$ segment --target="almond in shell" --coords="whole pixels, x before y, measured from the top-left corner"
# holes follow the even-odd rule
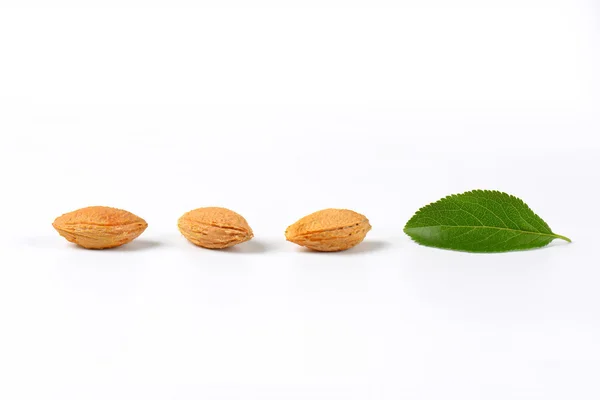
[[[62,236],[69,241],[87,249],[106,249],[120,246],[130,242],[139,236],[147,227],[147,223],[141,218],[127,211],[115,208],[100,206],[91,206],[73,211],[56,218],[52,225],[57,231]]]
[[[198,246],[211,249],[220,249],[230,247],[249,240],[253,238],[253,232],[245,219],[237,213],[228,209],[219,207],[205,207],[189,211],[179,218],[178,223],[178,227],[183,236],[192,243]]]
[[[362,242],[371,227],[367,218],[363,215],[347,209],[325,209],[303,217],[295,223],[287,228],[285,235],[287,240],[313,250],[327,252],[340,251],[348,249]]]

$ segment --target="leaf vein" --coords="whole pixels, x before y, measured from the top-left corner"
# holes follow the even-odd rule
[[[484,223],[476,216],[467,210],[462,207],[461,207],[460,203],[457,203],[457,204],[461,210],[472,216],[479,222],[480,222],[481,226],[484,226]]]
[[[501,218],[493,212],[493,210],[484,205],[483,205],[476,202],[463,201],[466,203],[475,205],[483,208],[487,211],[488,211],[492,214],[507,228],[509,228],[508,227],[502,218]],[[467,197],[466,195],[465,197]]]

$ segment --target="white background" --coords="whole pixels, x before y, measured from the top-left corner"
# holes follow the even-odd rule
[[[1,399],[328,399],[600,399],[600,274],[597,245],[600,162],[600,5],[593,0],[413,1],[214,1],[210,2],[108,1],[0,1],[0,388]],[[572,237],[573,243],[556,242],[541,250],[489,255],[450,252],[418,246],[402,233],[403,225],[419,207],[447,195],[477,188],[502,190],[521,197],[560,234]],[[135,242],[112,251],[86,251],[70,245],[50,227],[58,215],[87,205],[107,205],[126,209],[148,220],[149,229]],[[303,215],[326,207],[351,208],[368,216],[373,227],[365,242],[346,253],[309,253],[283,239],[284,229]],[[176,230],[176,218],[190,209],[212,205],[226,206],[244,215],[255,231],[255,240],[227,251],[209,251],[189,245]]]

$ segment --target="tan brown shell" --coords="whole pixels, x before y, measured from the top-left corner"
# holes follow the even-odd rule
[[[235,212],[225,208],[217,207],[205,207],[189,211],[179,218],[178,223],[178,227],[183,236],[192,243],[198,246],[211,249],[220,249],[230,247],[249,240],[253,237],[253,232],[245,219],[240,215]]]
[[[116,247],[130,242],[139,236],[147,227],[147,223],[141,218],[127,211],[110,207],[98,206],[93,206],[76,210],[65,214],[55,219],[52,225],[58,232],[58,233],[69,241],[88,249],[104,249]]]
[[[368,220],[365,216],[351,210],[341,209],[325,209],[303,217],[295,223],[287,228],[285,235],[287,240],[313,250],[328,252],[346,250],[362,242],[371,227]]]

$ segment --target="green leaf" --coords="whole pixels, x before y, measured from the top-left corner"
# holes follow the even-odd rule
[[[419,244],[440,248],[472,252],[502,252],[537,248],[545,246],[555,239],[561,239],[571,242],[569,238],[553,233],[549,226],[521,200],[514,196],[499,191],[476,190],[446,197],[422,208],[407,222],[403,231]]]

